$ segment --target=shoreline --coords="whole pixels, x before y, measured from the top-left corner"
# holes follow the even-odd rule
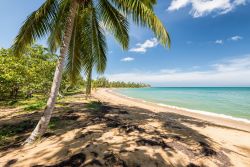
[[[151,108],[151,110],[158,112],[164,110],[163,112],[169,112],[192,117],[198,119],[199,119],[220,125],[225,126],[231,127],[236,129],[245,131],[250,132],[250,120],[242,118],[237,118],[235,117],[222,114],[213,113],[205,111],[195,110],[180,107],[163,104],[155,102],[152,102],[141,99],[130,97],[114,91],[115,88],[101,88],[103,89],[99,89],[94,93],[94,97],[104,99],[104,97],[100,97],[100,94],[107,97],[109,102],[113,103],[115,98],[120,98],[115,100],[116,102],[118,101],[123,104],[125,105],[129,105],[129,107],[131,103],[137,107],[148,108],[146,109]]]
[[[191,108],[180,107],[172,105],[161,103],[154,102],[145,100],[139,98],[135,98],[124,95],[121,93],[114,91],[117,88],[112,88],[111,90],[110,88],[110,93],[113,93],[119,96],[121,96],[130,99],[134,99],[138,100],[142,102],[151,103],[159,106],[166,107],[170,109],[182,110],[188,112],[200,114],[210,116],[222,118],[240,122],[248,123],[250,127],[250,119],[244,118],[236,117],[229,115],[221,114],[207,111],[203,110],[189,109]]]
[[[98,162],[99,166],[116,166],[122,164],[126,164],[123,166],[156,166],[160,167],[171,166],[205,166],[214,167],[231,166],[250,167],[250,132],[226,126],[222,126],[208,121],[209,115],[205,121],[195,118],[198,114],[193,113],[194,117],[186,116],[179,111],[136,99],[127,98],[113,92],[109,89],[100,89],[96,92],[92,93],[93,97],[87,100],[85,94],[76,94],[71,96],[67,96],[59,101],[53,114],[53,118],[57,118],[59,122],[55,124],[55,128],[49,130],[49,135],[44,137],[33,145],[24,146],[18,145],[34,127],[28,127],[14,137],[19,140],[11,144],[6,143],[4,149],[0,150],[2,156],[0,156],[0,166],[5,166],[12,162],[11,166],[15,167],[30,166],[60,166],[65,163],[71,166],[94,166],[93,162]],[[18,116],[14,115],[8,118],[8,125],[14,125],[19,126],[24,122],[38,120],[43,111],[31,113],[22,113]],[[76,165],[79,156],[80,160],[81,165]],[[6,120],[2,119],[0,121],[6,124]],[[217,118],[220,123],[225,122]],[[96,103],[98,99],[101,103]]]

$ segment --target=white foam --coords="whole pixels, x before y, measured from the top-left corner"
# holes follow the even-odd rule
[[[248,119],[243,118],[239,118],[223,114],[214,113],[206,111],[190,109],[186,108],[179,107],[165,104],[160,103],[156,103],[148,101],[142,100],[143,99],[134,98],[121,94],[122,93],[111,91],[113,92],[125,97],[125,98],[134,99],[138,100],[145,103],[151,103],[156,104],[163,107],[166,107],[174,109],[181,110],[193,113],[196,113],[204,115],[212,116],[217,117],[224,118],[232,120],[241,122],[248,123],[250,124],[250,120]]]
[[[156,103],[157,105],[170,108],[174,109],[181,110],[189,112],[196,113],[204,115],[212,116],[217,117],[224,118],[237,121],[248,123],[250,123],[250,120],[243,118],[239,118],[223,114],[214,113],[200,110],[196,110],[185,108],[174,106],[164,104],[160,103]]]

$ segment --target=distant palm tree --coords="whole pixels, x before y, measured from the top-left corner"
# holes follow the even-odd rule
[[[83,55],[85,55],[83,59],[96,61],[95,57],[100,62],[106,62],[105,49],[106,51],[105,39],[100,25],[112,33],[117,41],[122,45],[123,49],[127,49],[129,41],[128,30],[128,22],[127,20],[130,16],[136,24],[152,29],[157,38],[165,46],[167,43],[170,47],[170,39],[168,33],[159,19],[158,19],[153,10],[153,6],[156,4],[156,0],[74,0],[46,0],[39,9],[38,9],[31,14],[24,23],[19,32],[12,47],[16,55],[19,55],[24,52],[26,48],[36,40],[48,35],[51,36],[51,47],[56,47],[56,45],[60,45],[60,55],[58,59],[50,94],[44,113],[34,130],[25,143],[31,143],[45,133],[53,111],[60,86],[65,59],[66,55],[68,55],[68,60],[73,61],[77,60],[82,63],[81,59]],[[72,70],[79,68],[81,64],[72,63]],[[101,64],[98,65],[98,70],[103,71],[106,63]],[[86,23],[91,23],[91,26],[83,25]],[[74,49],[78,47],[83,47],[83,49]],[[78,54],[82,56],[73,57]],[[88,53],[89,49],[93,52]],[[84,53],[76,53],[81,51]]]

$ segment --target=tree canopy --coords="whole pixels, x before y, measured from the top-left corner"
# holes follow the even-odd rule
[[[51,53],[47,51],[47,49],[42,46],[38,45],[33,46],[28,48],[25,53],[18,57],[14,56],[12,49],[3,49],[5,48],[0,49],[0,97],[3,98],[8,97],[12,98],[16,98],[20,95],[24,96],[28,96],[34,93],[39,93],[46,94],[49,92],[53,77],[57,58],[57,55]],[[63,76],[62,89],[71,83],[65,73]]]

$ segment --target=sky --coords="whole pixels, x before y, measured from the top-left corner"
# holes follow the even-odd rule
[[[110,34],[107,34],[108,52],[108,62],[106,71],[104,75],[111,80],[142,82],[151,84],[153,86],[250,86],[250,0],[176,0],[170,1],[162,0],[158,0],[158,4],[154,7],[157,15],[163,23],[170,35],[171,39],[171,48],[166,48],[161,45],[149,29],[137,26],[131,22],[129,27],[130,35],[130,41],[129,50],[125,51],[119,45]],[[30,13],[38,8],[44,1],[42,0],[1,0],[0,13],[0,46],[5,48],[10,47],[19,29],[23,22]],[[37,42],[46,45],[45,39]]]

